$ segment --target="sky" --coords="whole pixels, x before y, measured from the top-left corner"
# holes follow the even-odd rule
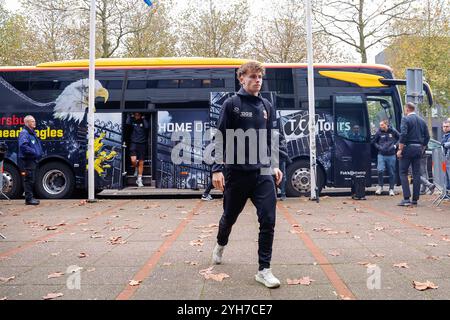
[[[252,11],[256,12],[257,13],[264,9],[270,1],[271,0],[248,0],[250,4]],[[7,9],[11,11],[14,11],[20,8],[20,4],[18,0],[4,0]],[[379,52],[383,49],[378,46],[378,48],[373,49],[375,50],[370,50],[368,53],[368,62],[371,63],[375,63],[375,55],[379,53]],[[186,1],[180,0],[175,0],[178,2],[182,5],[186,3]],[[358,57],[358,55],[353,54],[353,56]]]

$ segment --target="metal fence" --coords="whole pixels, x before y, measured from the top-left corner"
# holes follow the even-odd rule
[[[449,167],[448,160],[445,159],[444,154],[442,148],[436,148],[432,150],[432,163],[433,177],[433,181],[439,191],[436,198],[433,202],[438,207],[445,198],[446,198],[447,194],[447,176],[449,173],[450,168]]]

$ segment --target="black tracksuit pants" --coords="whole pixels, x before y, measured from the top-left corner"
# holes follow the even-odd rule
[[[225,246],[228,242],[232,227],[245,206],[247,199],[250,198],[257,210],[258,221],[260,226],[259,231],[258,251],[259,263],[259,270],[270,267],[276,215],[276,192],[274,178],[269,175],[261,175],[260,170],[250,171],[228,170],[225,170],[225,186],[223,203],[224,211],[219,224],[219,229],[217,239],[219,245]]]

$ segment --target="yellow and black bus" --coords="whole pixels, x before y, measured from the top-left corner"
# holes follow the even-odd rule
[[[192,189],[202,188],[209,182],[209,165],[201,161],[177,164],[173,163],[170,157],[176,142],[171,139],[172,132],[183,131],[192,135],[190,150],[192,159],[201,157],[205,144],[201,136],[217,119],[221,104],[225,98],[240,89],[235,70],[247,60],[226,58],[137,58],[133,59],[99,59],[96,63],[95,166],[97,191],[108,188],[121,189],[135,184],[128,159],[128,138],[125,122],[128,113],[141,112],[149,121],[148,139],[144,172],[144,184],[155,188]],[[87,188],[87,123],[86,116],[88,104],[88,60],[75,60],[44,63],[29,67],[0,67],[0,142],[6,142],[8,150],[4,163],[4,175],[3,192],[14,199],[23,193],[17,156],[17,138],[27,114],[31,114],[37,119],[37,133],[42,140],[45,154],[37,168],[36,190],[40,198],[68,198],[76,188]],[[398,86],[406,82],[394,79],[391,68],[383,65],[357,64],[315,64],[314,69],[316,106],[318,187],[349,187],[353,174],[365,175],[367,187],[375,181],[376,154],[371,145],[371,137],[375,132],[381,119],[389,119],[393,127],[399,128],[402,110]],[[306,64],[266,64],[266,73],[263,83],[262,94],[272,101],[277,111],[277,118],[286,137],[291,164],[287,168],[287,196],[296,196],[308,192],[310,187],[309,154],[307,68]],[[352,133],[356,127],[360,128],[357,137]]]

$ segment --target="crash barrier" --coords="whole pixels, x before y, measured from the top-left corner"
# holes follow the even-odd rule
[[[432,163],[433,177],[433,181],[436,186],[438,190],[437,196],[433,202],[434,205],[439,206],[443,200],[447,198],[447,178],[446,176],[447,172],[450,168],[448,165],[448,160],[445,159],[444,154],[442,148],[436,148],[432,150]]]

